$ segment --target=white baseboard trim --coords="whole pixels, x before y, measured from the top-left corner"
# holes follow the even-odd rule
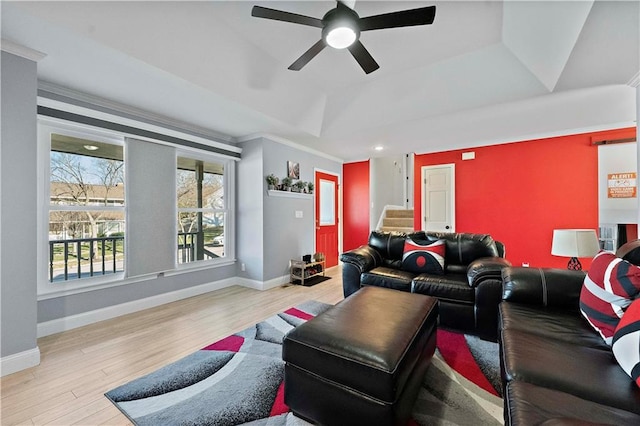
[[[37,324],[37,338],[65,331],[128,314],[155,307],[172,302],[214,291],[234,285],[238,285],[259,290],[267,290],[287,283],[290,276],[286,275],[263,282],[239,277],[234,277],[183,289],[129,302],[48,321]]]
[[[38,338],[69,330],[101,321],[136,312],[191,297],[239,284],[242,285],[236,277],[235,277],[170,292],[150,297],[103,308],[44,322],[37,324],[37,336]]]
[[[262,290],[267,290],[273,288],[278,287],[290,282],[290,275],[288,274],[264,282]]]
[[[0,358],[0,377],[2,377],[40,364],[40,354],[39,347],[36,346],[35,348],[25,351]]]
[[[258,290],[268,290],[272,288],[278,287],[285,284],[289,281],[289,275],[285,275],[266,281],[262,281],[252,280],[247,278],[237,277],[238,284],[246,287]]]

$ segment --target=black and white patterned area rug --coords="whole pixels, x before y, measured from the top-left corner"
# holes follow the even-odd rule
[[[255,325],[212,344],[180,360],[110,391],[105,394],[135,425],[237,425],[244,424],[272,426],[283,425],[308,425],[305,421],[295,417],[284,403],[284,364],[281,358],[281,343],[286,332],[332,306],[324,303],[309,301],[271,317]],[[414,406],[412,425],[502,425],[502,401],[497,392],[488,391],[485,384],[477,385],[450,366],[440,352],[436,351]],[[459,344],[465,336],[451,333],[454,338],[445,352],[451,352],[456,340]],[[438,339],[450,337],[439,332]],[[494,357],[497,362],[497,344]]]

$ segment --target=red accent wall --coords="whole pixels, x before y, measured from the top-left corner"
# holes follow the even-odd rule
[[[553,267],[566,268],[568,259],[551,255],[552,230],[558,228],[583,228],[598,229],[598,151],[591,141],[635,136],[635,128],[582,134],[428,154],[415,155],[414,196],[416,211],[414,219],[416,229],[421,229],[420,208],[422,204],[421,183],[421,166],[455,163],[456,216],[456,232],[488,233],[506,245],[506,258],[519,267],[525,261],[532,267]],[[461,153],[468,151],[475,151],[475,160],[461,161]],[[584,268],[589,269],[590,259],[581,259]]]
[[[636,224],[626,224],[627,241],[631,241],[635,240],[639,238],[638,231],[638,225]]]
[[[347,251],[358,247],[367,243],[369,235],[370,214],[369,203],[370,205],[369,191],[370,187],[369,176],[369,160],[365,161],[349,163],[343,164],[343,251]]]

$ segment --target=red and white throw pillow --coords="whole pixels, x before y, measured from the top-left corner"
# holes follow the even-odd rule
[[[611,252],[601,251],[594,258],[583,284],[580,297],[580,309],[582,314],[602,337],[607,344],[611,345],[615,329],[627,308],[640,293],[640,268],[624,260],[617,257]]]
[[[626,310],[615,331],[612,341],[612,350],[617,361],[622,368],[635,382],[640,388],[640,299],[636,299]]]
[[[404,248],[402,263],[402,269],[408,271],[418,273],[444,274],[445,260],[445,240],[438,240],[434,242],[423,242],[415,241],[410,238],[406,238]]]

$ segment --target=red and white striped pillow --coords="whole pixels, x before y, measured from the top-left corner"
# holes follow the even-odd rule
[[[640,388],[640,299],[636,299],[626,310],[615,331],[612,341],[612,350],[617,361],[622,368],[635,382]]]
[[[611,252],[601,251],[594,258],[583,285],[580,297],[580,309],[582,314],[602,337],[607,344],[611,345],[614,332],[626,309],[640,293],[640,268],[624,260],[617,257]]]

